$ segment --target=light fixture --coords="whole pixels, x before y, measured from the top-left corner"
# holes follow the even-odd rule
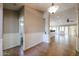
[[[49,13],[53,14],[58,10],[59,6],[51,4],[53,5],[49,7],[48,10]]]

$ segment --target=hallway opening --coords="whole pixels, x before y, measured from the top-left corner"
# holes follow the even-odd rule
[[[36,37],[32,35],[32,37],[30,34],[27,36],[31,37],[27,39],[29,39],[29,41],[26,39],[24,40],[27,40],[27,44],[29,44],[25,46],[27,47],[28,46],[31,44],[35,44],[35,45],[30,46],[29,48],[24,51],[25,55],[28,56],[75,56],[76,54],[76,47],[77,49],[76,45],[76,41],[78,41],[78,22],[77,24],[78,19],[78,17],[77,19],[78,13],[77,4],[71,4],[73,3],[67,4],[69,3],[65,3],[53,4],[57,6],[58,6],[57,11],[54,13],[50,13],[48,12],[48,8],[51,7],[52,4],[46,4],[48,3],[42,4],[43,3],[39,4],[40,3],[36,4],[25,4],[29,6],[33,9],[36,9],[31,11],[36,11],[38,10],[43,11],[43,15],[42,18],[44,21],[43,25],[45,26],[42,28],[41,29],[45,28],[44,29],[42,37],[43,36],[41,43],[37,43],[39,44],[32,43],[33,42],[32,40],[34,37],[36,41]],[[29,11],[26,13],[25,12],[26,16],[28,12],[32,13]],[[32,14],[29,14],[29,16],[32,17]],[[31,10],[27,8],[29,7],[26,7],[26,11],[27,9],[29,10]],[[32,25],[30,26],[30,24],[26,24],[29,25],[31,28],[32,26]],[[51,12],[55,10],[50,10],[49,10]],[[30,28],[28,27],[26,28],[30,30]],[[37,6],[39,6],[40,5],[39,9]],[[30,18],[30,20],[34,20],[32,19]],[[29,17],[27,18],[28,20],[29,18]],[[41,22],[40,26],[42,24]],[[53,9],[53,5],[52,8]],[[39,35],[38,37],[40,37]],[[30,43],[30,39],[31,41]],[[38,41],[38,38],[37,39]]]

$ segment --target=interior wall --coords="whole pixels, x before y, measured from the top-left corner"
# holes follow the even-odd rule
[[[23,36],[23,50],[25,46],[24,43],[24,39],[25,41],[24,36],[24,9],[23,7],[20,11],[19,18],[19,35],[20,41],[22,36]],[[21,25],[22,22],[23,25]]]
[[[25,8],[24,12],[25,10],[24,14],[25,12],[24,17],[25,15],[24,23],[25,37],[25,42],[24,40],[25,44],[25,49],[24,50],[32,47],[42,42],[43,42],[43,38],[44,26],[44,21],[42,16],[44,15],[40,12],[36,10],[29,7],[28,8],[26,4],[25,6]]]
[[[49,25],[50,21],[49,18],[49,14],[47,10],[45,13],[44,11],[43,17],[45,20],[45,28],[44,26],[45,30],[45,31],[43,35],[43,41],[45,42],[49,42],[49,27],[50,23]]]
[[[10,10],[4,9],[3,12],[4,10],[3,17],[3,50],[7,49],[18,46],[20,45],[19,34],[19,22],[17,12]]]
[[[78,37],[76,43],[76,49],[79,53],[79,4],[77,4],[77,20],[78,18],[77,27],[77,31]]]
[[[3,4],[0,3],[0,57],[2,54],[2,32],[3,20]]]

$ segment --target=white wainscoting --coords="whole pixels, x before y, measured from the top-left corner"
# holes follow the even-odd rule
[[[43,42],[43,32],[40,32],[36,33],[26,33],[25,35],[25,39],[24,44],[25,42],[25,46],[24,50],[28,49],[42,42]]]
[[[44,33],[43,34],[43,42],[49,43],[49,35]]]
[[[17,33],[7,33],[3,35],[3,50],[8,49],[14,47],[21,45],[20,44],[19,34]]]
[[[0,56],[2,56],[2,39],[0,39]]]
[[[76,49],[79,53],[79,38],[77,38],[76,43]]]

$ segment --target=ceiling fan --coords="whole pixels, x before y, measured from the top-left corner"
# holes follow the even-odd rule
[[[67,18],[67,22],[74,22],[74,19],[71,19]]]

